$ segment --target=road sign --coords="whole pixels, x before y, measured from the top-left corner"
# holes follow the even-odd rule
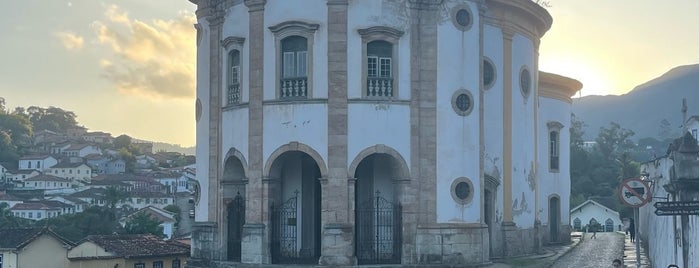
[[[653,206],[659,210],[669,210],[686,209],[699,208],[699,201],[674,201],[670,202],[656,202]]]
[[[699,201],[674,201],[672,202],[657,202],[653,205],[656,209],[655,214],[659,216],[687,215],[699,215]]]
[[[636,208],[640,207],[646,204],[650,201],[651,197],[650,188],[646,183],[639,178],[630,178],[625,180],[620,184],[618,194],[623,204],[629,207]]]
[[[663,210],[657,209],[654,213],[658,216],[664,216],[685,215],[699,215],[699,208],[694,207],[696,208],[681,208],[670,210]]]

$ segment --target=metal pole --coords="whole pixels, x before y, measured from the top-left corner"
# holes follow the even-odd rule
[[[634,227],[635,239],[634,244],[635,242],[636,258],[636,267],[639,268],[641,267],[640,249],[640,245],[639,241],[640,235],[638,231],[639,229],[639,208],[634,208]]]

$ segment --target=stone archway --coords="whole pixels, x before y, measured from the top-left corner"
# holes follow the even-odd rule
[[[230,261],[240,262],[242,254],[242,238],[243,226],[245,222],[245,202],[247,178],[247,165],[244,156],[236,148],[231,148],[226,155],[223,166],[223,173],[221,179],[220,188],[222,191],[221,201],[223,205],[221,221],[222,231],[226,238],[224,241],[226,259]]]
[[[352,177],[356,178],[355,189],[355,254],[359,264],[381,264],[400,263],[402,251],[402,215],[401,192],[399,182],[409,176],[408,168],[402,156],[390,147],[378,145],[366,149],[357,156],[350,166],[349,171]]]
[[[283,264],[299,263],[308,264],[317,264],[321,253],[321,199],[322,195],[319,180],[325,173],[325,165],[319,154],[306,145],[295,143],[291,143],[281,147],[271,155],[265,167],[264,175],[274,182],[269,185],[268,196],[270,197],[271,225],[270,247],[272,263]]]

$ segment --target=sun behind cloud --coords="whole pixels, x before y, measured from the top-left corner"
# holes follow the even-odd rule
[[[57,37],[62,44],[67,50],[72,51],[76,51],[82,49],[84,44],[84,40],[83,37],[79,36],[74,33],[70,32],[56,32],[53,36]]]
[[[113,4],[105,11],[105,21],[96,21],[93,25],[96,32],[98,42],[108,48],[112,54],[110,58],[102,60],[101,68],[104,72],[104,77],[113,83],[118,92],[148,98],[175,98],[179,99],[190,98],[194,96],[195,82],[195,50],[194,45],[195,33],[192,26],[195,22],[195,17],[185,12],[181,12],[175,20],[163,20],[157,19],[146,21],[131,19],[127,13]]]

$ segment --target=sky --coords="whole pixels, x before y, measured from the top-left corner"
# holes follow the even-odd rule
[[[5,98],[7,107],[56,106],[76,113],[78,122],[93,131],[111,132],[113,136],[124,134],[141,139],[191,146],[195,143],[194,105],[195,87],[195,6],[186,0],[27,0],[18,1],[0,0],[0,97]],[[624,94],[636,86],[661,75],[676,66],[699,63],[699,0],[549,0],[548,10],[554,19],[553,25],[540,42],[540,70],[575,78],[584,84],[580,96],[593,95]]]

